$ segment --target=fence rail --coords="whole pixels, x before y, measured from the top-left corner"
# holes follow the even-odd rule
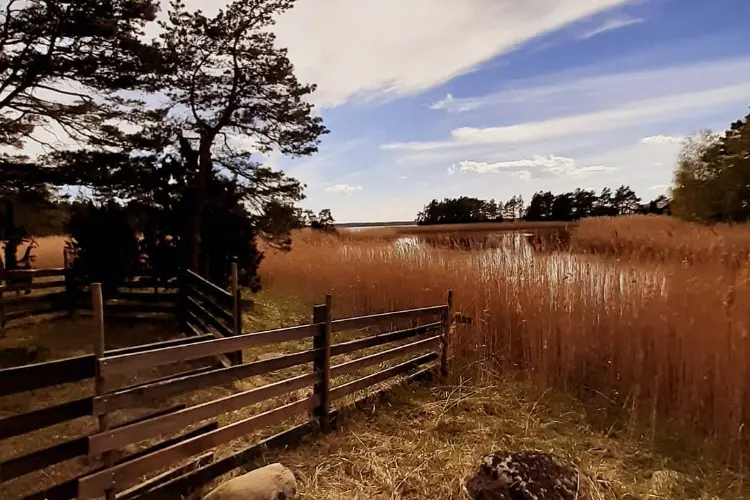
[[[82,280],[74,275],[71,269],[58,268],[54,269],[21,269],[0,271],[0,338],[12,322],[44,314],[53,314],[66,313],[71,317],[75,317],[79,311],[89,311],[93,307],[88,299],[88,285]],[[130,281],[120,283],[107,297],[103,307],[110,313],[127,315],[149,313],[175,313],[181,299],[181,291],[159,291],[165,284],[142,280],[149,277],[136,276]]]
[[[190,272],[184,278],[184,318],[200,335],[119,350],[103,351],[103,303],[99,286],[92,286],[94,313],[101,336],[96,354],[0,371],[0,395],[16,393],[63,383],[95,379],[96,395],[0,419],[0,440],[83,416],[98,417],[101,426],[97,432],[0,463],[0,483],[77,456],[104,457],[104,465],[26,498],[139,498],[160,490],[160,484],[177,480],[194,469],[208,470],[213,449],[250,433],[306,413],[317,428],[328,431],[332,423],[332,402],[446,358],[451,304],[332,320],[332,299],[328,295],[324,304],[314,307],[311,324],[242,334],[238,318],[240,298],[235,275],[231,293]],[[153,411],[145,418],[110,427],[108,423],[112,412],[135,408],[152,408],[178,396],[301,365],[311,365],[310,371],[274,382],[189,406]],[[108,380],[149,368],[226,354],[235,357],[229,366],[186,371],[129,387],[108,389]],[[237,354],[247,348],[311,338],[313,348],[245,364]],[[198,431],[187,431],[191,426],[280,397],[293,401],[220,427],[214,422]],[[169,435],[174,436],[117,462],[115,454],[136,444]],[[363,338],[332,344],[333,332],[369,331]],[[223,332],[213,328],[206,312],[224,326]],[[414,326],[394,331],[388,331],[407,320]],[[381,349],[352,358],[353,354],[373,348]],[[203,306],[199,309],[189,307],[190,299]],[[359,373],[376,366],[382,367],[377,372]],[[349,357],[332,364],[332,359],[345,355]],[[312,391],[300,398],[300,392],[311,387]],[[224,465],[210,470],[226,470]]]

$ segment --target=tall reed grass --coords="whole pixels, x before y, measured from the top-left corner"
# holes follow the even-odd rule
[[[646,232],[656,248],[662,240],[665,246],[662,259],[656,262],[631,243],[633,251],[614,259],[566,253],[534,254],[516,240],[505,249],[466,251],[442,249],[424,245],[398,245],[387,239],[348,240],[305,233],[298,235],[290,254],[269,253],[260,268],[265,285],[275,291],[317,301],[326,293],[334,294],[334,316],[374,312],[442,303],[449,288],[455,291],[456,310],[475,318],[473,325],[460,327],[451,341],[454,368],[479,367],[484,372],[518,372],[539,383],[568,391],[580,397],[603,396],[614,405],[624,406],[650,418],[656,432],[662,423],[675,421],[732,445],[726,448],[735,457],[746,443],[744,425],[750,415],[750,337],[750,268],[745,262],[730,266],[705,258],[711,246],[693,236],[659,235],[650,227]],[[597,221],[598,227],[584,221],[579,241],[605,241],[610,229],[606,221]],[[688,266],[681,257],[690,254],[689,241],[694,241],[697,258]],[[727,239],[736,238],[727,228]],[[602,231],[597,240],[595,227]],[[704,229],[689,229],[697,234]]]
[[[571,244],[574,251],[642,258],[648,257],[659,260],[689,263],[701,262],[714,263],[746,262],[750,253],[750,225],[746,224],[704,226],[690,223],[672,217],[658,216],[629,216],[627,217],[585,219],[572,231]]]

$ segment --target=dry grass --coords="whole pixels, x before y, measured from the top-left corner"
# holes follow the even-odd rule
[[[295,471],[303,498],[309,500],[464,499],[461,481],[476,468],[482,455],[495,450],[533,450],[553,453],[573,463],[582,471],[593,500],[616,499],[683,500],[748,498],[738,478],[705,460],[696,461],[694,457],[671,457],[663,455],[633,429],[625,426],[600,428],[591,422],[592,410],[554,391],[540,392],[526,384],[511,380],[496,379],[490,384],[463,384],[437,387],[411,386],[397,390],[383,408],[346,415],[341,429],[334,434],[319,438],[303,447],[274,457]]]
[[[32,255],[35,259],[33,263],[34,268],[42,269],[45,268],[59,268],[63,267],[63,253],[67,237],[63,236],[51,236],[35,239],[38,246],[32,251]],[[17,257],[21,259],[28,245],[23,245],[17,249]],[[1,244],[0,248],[4,248]]]
[[[296,240],[292,253],[268,255],[260,269],[269,289],[310,301],[330,292],[334,297],[334,317],[429,305],[442,302],[448,289],[454,289],[457,309],[475,318],[473,327],[463,327],[451,342],[454,365],[490,368],[501,372],[520,371],[541,386],[558,388],[586,400],[605,397],[613,408],[627,407],[631,414],[649,421],[653,440],[674,424],[690,429],[723,444],[720,458],[737,464],[748,448],[744,424],[750,415],[750,341],[747,334],[750,321],[750,270],[744,262],[730,267],[714,260],[687,266],[679,261],[654,262],[651,258],[635,254],[622,256],[617,260],[566,254],[529,254],[521,245],[508,249],[462,252],[424,246],[396,245],[387,240],[343,241],[334,237],[307,235]]]
[[[629,217],[584,219],[572,233],[571,243],[574,250],[583,252],[643,258],[647,257],[665,261],[679,261],[687,263],[705,262],[709,263],[730,262],[747,262],[750,254],[750,224],[703,226],[682,221],[673,217],[657,216],[631,216]]]

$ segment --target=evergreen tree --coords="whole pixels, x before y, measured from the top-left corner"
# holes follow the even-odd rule
[[[162,23],[161,47],[164,60],[169,61],[169,69],[159,79],[158,88],[168,99],[167,109],[171,111],[166,117],[178,135],[179,147],[190,171],[195,172],[189,186],[192,205],[186,230],[187,265],[197,269],[200,253],[200,229],[211,180],[219,169],[255,184],[261,170],[253,155],[277,149],[284,154],[295,156],[309,155],[317,151],[320,136],[327,132],[320,117],[312,115],[312,105],[305,100],[316,87],[299,83],[284,49],[276,47],[274,34],[268,29],[274,24],[275,17],[293,6],[294,0],[235,0],[213,17],[207,17],[201,11],[189,12],[181,0],[171,0],[168,21]]]
[[[114,92],[125,89],[146,88],[152,73],[158,65],[155,49],[141,41],[143,26],[155,18],[158,2],[151,0],[82,0],[70,1],[48,0],[8,0],[0,13],[0,48],[2,55],[0,62],[0,145],[21,147],[24,140],[35,140],[34,131],[41,126],[57,125],[73,139],[100,137],[99,133],[108,120],[118,117],[120,99],[112,100]]]

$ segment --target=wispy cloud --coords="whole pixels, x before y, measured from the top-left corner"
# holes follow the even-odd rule
[[[540,173],[545,173],[557,176],[578,176],[600,172],[612,171],[617,169],[600,165],[579,166],[575,159],[553,155],[543,156],[538,155],[530,159],[526,159],[492,163],[469,161],[459,162],[460,170],[464,173],[486,174],[507,171],[522,179],[528,179]]]
[[[559,106],[561,102],[578,104],[581,108],[599,106],[611,103],[697,92],[745,83],[750,72],[750,57],[742,57],[624,72],[618,70],[603,73],[601,65],[584,67],[540,77],[509,81],[503,88],[486,95],[469,97],[455,97],[441,100],[440,110],[450,113],[460,113],[494,107],[502,107],[505,113],[536,107],[547,109]]]
[[[455,99],[451,93],[447,93],[445,97],[427,106],[431,109],[436,110],[445,109],[445,107],[451,103]]]
[[[459,100],[457,105],[453,105],[457,101],[451,93],[447,93],[445,97],[429,105],[428,107],[433,110],[447,110],[450,112],[464,112],[479,109],[483,104],[479,101],[475,101],[467,99]]]
[[[685,141],[685,136],[679,136],[656,135],[642,138],[640,142],[643,144],[652,145],[663,145],[680,144]]]
[[[363,187],[359,185],[340,184],[336,184],[326,188],[325,191],[331,193],[348,195],[358,191],[362,191]]]
[[[433,87],[474,70],[477,66],[498,56],[512,51],[527,41],[622,4],[629,0],[570,0],[555,2],[547,0],[462,0],[460,9],[456,8],[455,0],[298,0],[295,7],[280,18],[274,30],[280,46],[287,47],[297,75],[302,81],[317,83],[315,101],[322,106],[336,106],[355,99],[385,99],[414,94]],[[191,7],[203,7],[205,0],[188,0]],[[388,26],[388,36],[383,36],[382,26]],[[219,0],[216,4],[224,4],[226,0]]]
[[[623,16],[607,20],[596,28],[581,34],[576,38],[583,40],[588,39],[612,31],[621,29],[626,27],[645,22],[645,20],[641,18],[637,18],[629,16]]]
[[[454,147],[461,145],[517,143],[546,140],[560,137],[611,130],[635,125],[654,124],[670,121],[697,109],[710,108],[725,104],[744,101],[750,93],[750,84],[743,84],[734,86],[687,94],[682,94],[663,98],[638,101],[592,113],[573,115],[541,121],[516,124],[507,126],[482,128],[464,127],[451,130],[451,140],[439,142],[415,143],[400,143],[385,145],[383,149],[396,149],[414,151]]]

